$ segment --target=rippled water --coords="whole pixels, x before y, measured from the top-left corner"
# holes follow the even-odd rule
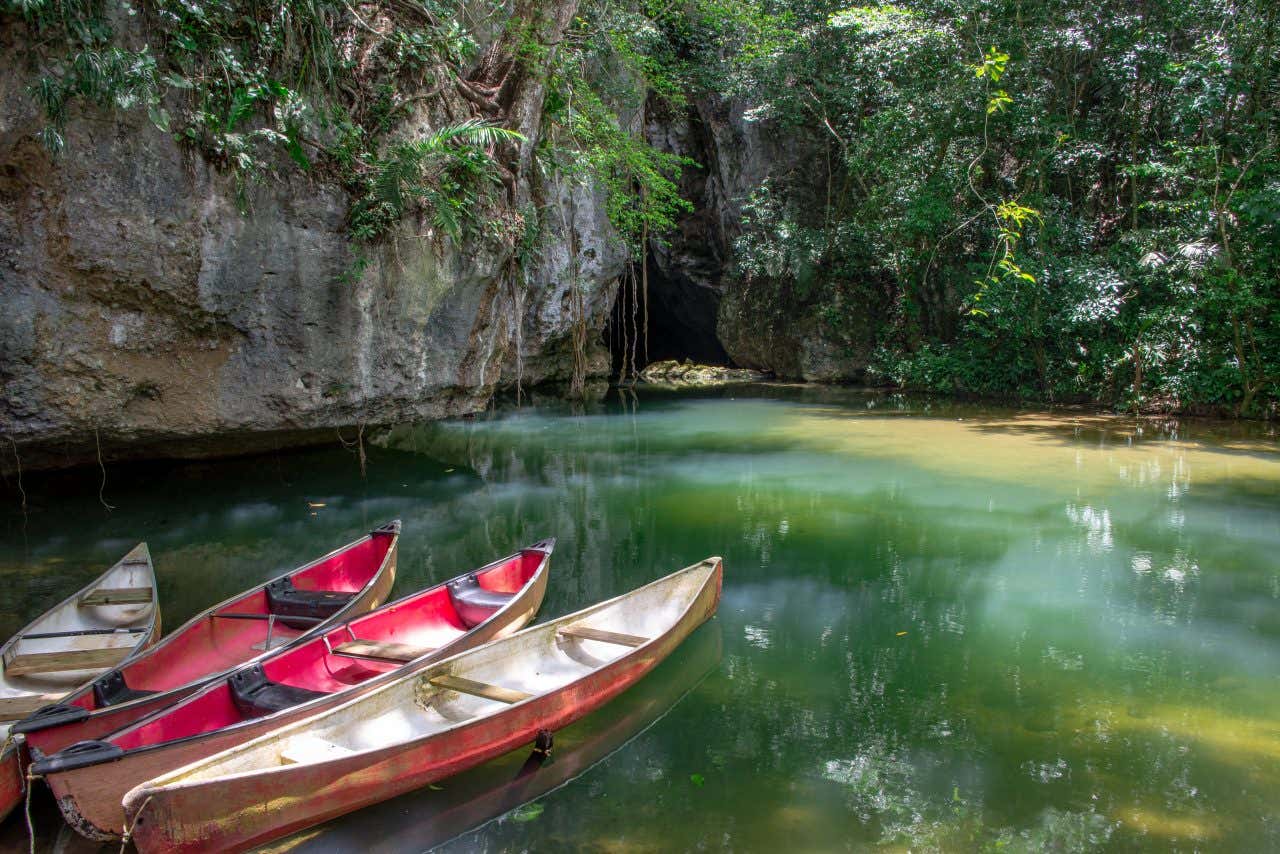
[[[9,481],[0,551],[0,631],[10,632],[145,536],[153,548],[168,626],[224,595],[398,516],[405,522],[398,593],[447,577],[549,534],[560,538],[543,617],[561,615],[716,553],[726,558],[720,614],[632,693],[561,734],[551,764],[522,775],[523,753],[305,833],[276,847],[300,850],[655,850],[711,849],[817,851],[886,847],[901,850],[1280,849],[1280,447],[1267,428],[1191,422],[1174,426],[1089,415],[1039,414],[880,397],[848,391],[752,388],[699,396],[651,393],[577,411],[560,405],[501,411],[488,418],[393,430],[375,438],[365,478],[351,449],[320,450],[228,462],[109,469],[102,508],[96,470],[28,480],[25,517]],[[23,840],[19,819],[9,820],[4,837]],[[45,811],[41,836],[52,838],[55,814]]]

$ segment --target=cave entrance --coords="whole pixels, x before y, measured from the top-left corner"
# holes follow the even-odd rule
[[[624,365],[633,359],[637,373],[651,363],[667,360],[688,360],[699,364],[732,366],[732,362],[715,334],[720,295],[714,289],[686,280],[681,275],[665,276],[650,256],[648,268],[648,329],[646,349],[645,320],[645,300],[638,266],[623,277],[610,319],[607,335],[612,358],[613,376],[620,376]]]

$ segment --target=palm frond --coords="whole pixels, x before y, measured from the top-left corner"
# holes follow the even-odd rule
[[[424,155],[435,154],[460,145],[467,146],[487,147],[502,141],[522,141],[525,137],[516,131],[478,119],[469,119],[462,122],[445,126],[436,130],[426,137],[412,143]]]

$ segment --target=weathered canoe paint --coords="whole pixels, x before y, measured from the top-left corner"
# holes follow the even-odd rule
[[[407,851],[427,851],[572,781],[634,740],[674,708],[721,664],[722,640],[719,624],[711,623],[699,628],[661,668],[612,701],[606,709],[597,710],[589,724],[585,719],[555,733],[553,761],[539,762],[530,754],[517,750],[450,778],[442,788],[427,788],[369,807],[329,823],[268,843],[260,852],[353,850],[362,846],[367,854],[396,854]]]
[[[290,628],[277,621],[219,618],[216,614],[267,614],[266,587],[274,578],[200,613],[165,639],[109,673],[123,673],[130,688],[157,691],[149,696],[99,708],[90,684],[71,695],[63,702],[90,710],[85,720],[26,732],[21,737],[33,762],[82,740],[98,739],[182,699],[212,680],[284,647],[261,649],[269,629],[290,646],[313,633],[366,612],[384,602],[394,582],[400,529],[398,520],[320,558],[276,578],[290,577],[300,589],[341,590],[355,594],[349,602],[325,621],[308,628]],[[92,838],[110,839],[84,823],[60,782],[60,773],[44,776],[71,827]]]
[[[126,660],[153,643],[160,632],[160,614],[153,566],[147,545],[142,542],[95,580],[47,611],[8,640],[0,649],[0,661],[5,669],[0,674],[0,703],[28,700],[45,704],[58,702],[87,685],[108,668],[65,670],[10,676],[7,666],[24,655],[116,648]],[[4,746],[0,753],[0,821],[22,800],[25,793],[25,782],[17,746],[9,741],[9,730],[18,717],[4,715],[0,723],[0,741]],[[84,598],[103,588],[151,589],[150,601],[116,605],[80,605]]]
[[[507,604],[475,627],[467,630],[456,616],[445,582],[391,603],[258,660],[270,680],[316,691],[333,690],[323,697],[255,719],[241,713],[232,700],[227,674],[173,705],[101,739],[126,751],[118,758],[48,776],[64,814],[77,816],[73,827],[93,839],[118,838],[123,829],[122,797],[133,787],[166,772],[250,740],[292,722],[335,707],[352,698],[447,657],[517,631],[534,618],[545,595],[548,564],[555,540],[547,540],[458,577],[477,576],[486,589],[514,594]],[[351,638],[406,641],[423,646],[431,643],[436,649],[409,663],[355,659],[328,652]]]
[[[532,741],[540,729],[558,730],[603,704],[640,679],[714,613],[719,600],[722,573],[720,558],[711,558],[623,596],[452,657],[327,711],[138,786],[125,796],[124,807],[133,840],[141,851],[241,850],[447,777]],[[532,694],[528,700],[509,704],[431,687],[431,678],[448,674]],[[559,627],[581,625],[651,638],[638,648],[559,636]]]

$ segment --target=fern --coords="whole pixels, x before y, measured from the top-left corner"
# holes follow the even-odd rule
[[[399,221],[410,201],[422,200],[432,209],[431,221],[438,230],[454,239],[462,237],[468,226],[477,198],[476,185],[494,177],[496,164],[486,150],[501,142],[525,139],[518,132],[483,121],[468,120],[440,128],[424,138],[402,142],[392,146],[386,157],[374,162],[367,184],[367,190],[352,208],[352,234],[361,239],[370,240],[381,236]]]

